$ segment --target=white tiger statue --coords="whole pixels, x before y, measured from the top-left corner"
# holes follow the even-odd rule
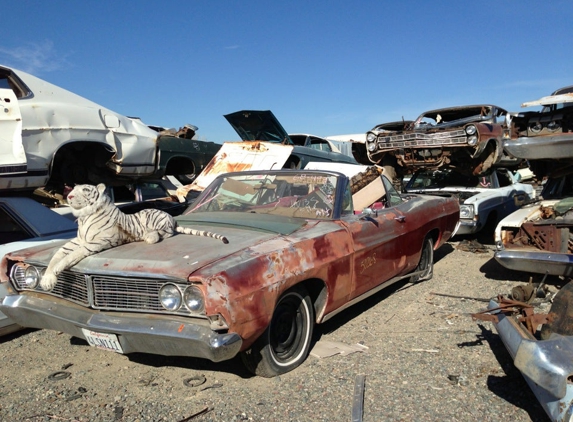
[[[78,218],[78,229],[77,236],[62,246],[51,259],[47,268],[40,282],[41,287],[47,291],[52,290],[57,282],[57,276],[63,271],[75,265],[83,259],[89,256],[110,248],[131,242],[144,241],[150,244],[156,243],[177,233],[216,238],[227,244],[227,238],[221,235],[207,231],[202,231],[178,226],[176,222],[171,215],[163,211],[155,209],[145,209],[130,215],[124,213],[113,204],[110,198],[105,192],[106,188],[105,184],[91,185],[84,184],[75,186],[67,197],[67,202],[71,206],[74,216]]]

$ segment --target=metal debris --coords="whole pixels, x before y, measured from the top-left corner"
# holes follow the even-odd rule
[[[352,412],[352,422],[361,422],[363,418],[364,391],[365,389],[365,375],[357,375],[355,382],[355,387],[354,392]]]
[[[464,240],[459,243],[456,247],[456,249],[468,252],[477,253],[485,253],[489,252],[489,249],[477,241],[478,240],[472,239],[474,240]]]

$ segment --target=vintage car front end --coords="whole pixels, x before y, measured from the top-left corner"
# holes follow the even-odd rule
[[[544,106],[541,111],[533,111],[508,114],[508,126],[511,130],[509,139],[504,140],[504,148],[515,157],[531,160],[540,160],[573,159],[573,86],[568,86],[557,90],[550,95],[537,100],[523,103],[522,107]]]
[[[242,338],[236,333],[230,332],[226,318],[218,312],[208,312],[213,305],[208,299],[208,289],[204,279],[190,278],[188,274],[210,261],[224,256],[231,251],[205,252],[204,240],[194,244],[201,253],[185,253],[176,259],[167,257],[175,251],[193,247],[193,243],[182,243],[181,236],[163,244],[161,249],[148,246],[148,251],[136,247],[147,246],[139,243],[131,244],[85,259],[83,263],[63,272],[53,290],[45,292],[38,284],[47,266],[47,260],[39,258],[51,249],[33,255],[33,249],[6,256],[1,266],[8,276],[8,294],[1,305],[2,311],[22,326],[57,330],[86,340],[90,345],[124,354],[136,352],[205,358],[216,362],[232,358],[238,353],[242,345]],[[167,270],[168,265],[175,265],[178,269]]]
[[[503,130],[501,117],[505,115],[505,111],[496,106],[469,106],[435,110],[424,113],[406,130],[395,133],[388,133],[384,131],[371,131],[367,133],[366,146],[369,158],[374,162],[379,162],[385,154],[389,153],[395,156],[399,165],[403,167],[412,169],[421,168],[436,168],[449,165],[460,166],[461,164],[470,165],[473,174],[483,173],[502,159],[503,153],[502,146]],[[460,154],[460,148],[466,151]]]
[[[534,273],[569,277],[573,275],[573,251],[570,245],[570,232],[572,225],[564,218],[555,218],[555,207],[559,200],[545,200],[527,205],[511,214],[499,222],[494,233],[496,249],[494,257],[501,265],[509,269]]]

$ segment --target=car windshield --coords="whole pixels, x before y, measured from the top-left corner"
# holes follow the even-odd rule
[[[450,170],[429,170],[425,171],[421,171],[415,174],[408,183],[408,189],[436,189],[450,187],[461,187],[488,188],[492,186],[491,176],[480,176],[466,175]]]
[[[460,125],[471,122],[476,122],[489,120],[495,117],[501,117],[501,110],[498,110],[497,115],[493,116],[493,108],[489,106],[475,106],[473,107],[469,107],[446,109],[436,110],[424,113],[419,117],[414,124],[415,128],[424,128],[430,126],[441,126]]]
[[[195,203],[186,214],[192,213],[225,211],[230,212],[270,214],[285,216],[329,220],[335,215],[336,194],[339,176],[322,172],[302,172],[277,171],[252,173],[246,172],[229,174],[216,178],[197,199]],[[352,200],[345,200],[344,209],[352,210]]]

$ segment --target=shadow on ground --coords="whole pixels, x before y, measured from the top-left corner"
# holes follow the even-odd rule
[[[220,372],[229,373],[245,379],[254,377],[255,376],[246,369],[238,355],[230,360],[219,362],[212,362],[206,359],[177,356],[165,356],[142,353],[132,353],[125,356],[131,361],[142,365],[159,368],[170,367],[176,367],[182,369],[187,369],[193,371],[199,371]],[[70,345],[91,347],[85,340],[71,336]]]
[[[515,366],[500,337],[495,333],[485,328],[482,324],[477,324],[482,333],[476,335],[476,340],[472,342],[465,342],[457,345],[461,348],[482,345],[487,342],[500,366],[504,370],[504,375],[488,375],[487,380],[487,385],[488,389],[502,399],[527,412],[532,421],[543,422],[550,420],[525,381],[520,372]]]

